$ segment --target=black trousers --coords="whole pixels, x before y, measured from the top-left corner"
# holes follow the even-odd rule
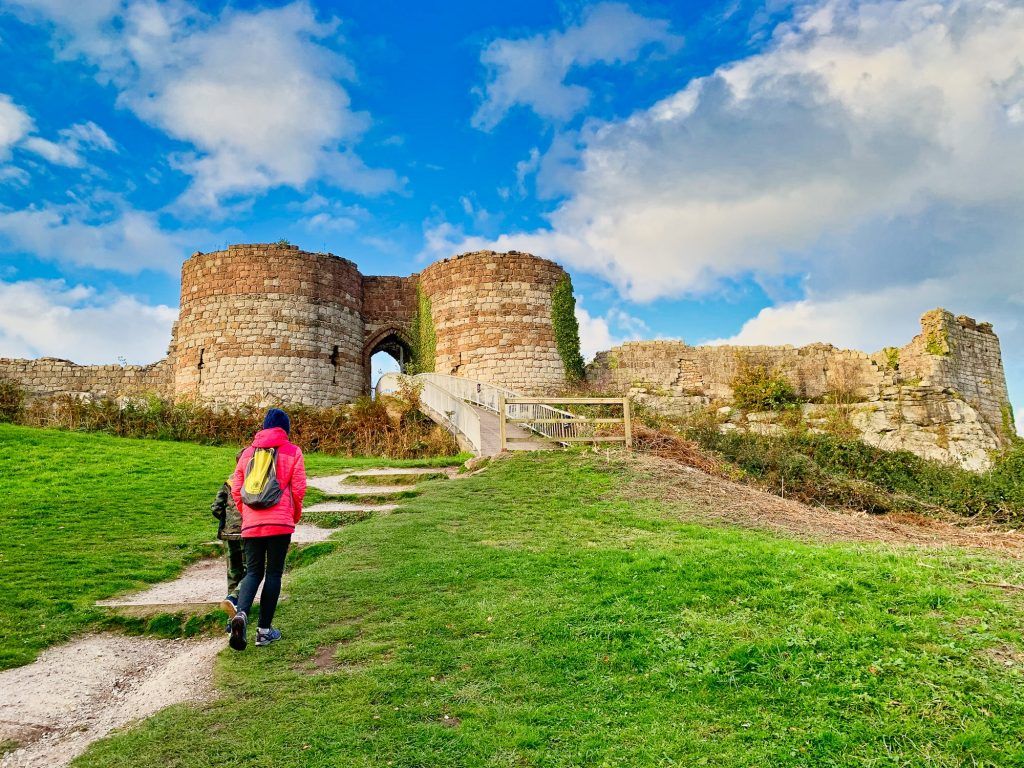
[[[248,614],[254,601],[261,582],[263,582],[263,589],[260,599],[260,611],[258,628],[270,629],[280,594],[282,577],[286,558],[291,538],[290,534],[273,536],[243,539],[246,564],[246,573],[240,587],[238,611]]]

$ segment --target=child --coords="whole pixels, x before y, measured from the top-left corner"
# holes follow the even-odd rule
[[[245,561],[241,531],[241,515],[231,496],[230,476],[221,487],[211,507],[212,514],[218,521],[217,537],[227,543],[227,587],[228,593],[219,606],[228,613],[229,621],[237,611],[240,584],[246,573]]]

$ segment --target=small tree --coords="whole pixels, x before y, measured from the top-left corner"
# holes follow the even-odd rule
[[[772,369],[762,363],[752,365],[743,363],[731,383],[734,396],[734,404],[740,409],[750,411],[777,411],[792,407],[800,402],[793,385],[776,369]]]

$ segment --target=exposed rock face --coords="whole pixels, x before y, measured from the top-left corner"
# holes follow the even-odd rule
[[[1006,446],[1014,430],[998,340],[990,326],[937,308],[921,317],[922,332],[903,348],[887,348],[871,355],[820,343],[798,348],[790,346],[690,346],[678,341],[631,342],[598,355],[588,369],[588,380],[600,390],[626,394],[669,415],[682,415],[714,405],[726,407],[733,401],[732,382],[743,365],[762,364],[785,377],[805,401],[801,417],[811,429],[832,429],[837,421],[870,444],[891,450],[900,449],[977,470],[991,466],[991,454]],[[784,431],[778,414],[744,414],[729,408],[723,428],[769,433]]]
[[[254,400],[323,406],[348,402],[369,391],[371,355],[383,350],[408,363],[418,353],[428,352],[435,372],[461,375],[526,392],[546,392],[563,387],[566,372],[557,348],[552,319],[552,291],[567,273],[552,262],[523,253],[474,252],[440,261],[409,277],[362,276],[354,263],[331,254],[303,252],[296,246],[280,243],[233,245],[222,251],[195,254],[183,264],[180,310],[166,359],[149,366],[81,366],[64,360],[0,360],[0,377],[11,379],[35,396],[66,393],[116,396],[145,392],[218,404],[231,404]],[[419,351],[414,334],[418,315],[427,306],[435,348]]]

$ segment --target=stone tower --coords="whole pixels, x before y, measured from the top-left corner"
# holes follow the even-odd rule
[[[530,394],[556,390],[565,384],[565,369],[556,346],[552,318],[552,291],[568,275],[552,262],[523,253],[475,252],[440,261],[409,277],[362,276],[354,263],[330,254],[304,252],[288,244],[231,245],[227,250],[195,254],[183,264],[180,314],[171,345],[172,393],[177,398],[194,398],[213,403],[233,403],[270,398],[286,403],[325,406],[348,402],[369,391],[371,356],[383,350],[406,364],[431,360],[430,371],[479,379]]]

